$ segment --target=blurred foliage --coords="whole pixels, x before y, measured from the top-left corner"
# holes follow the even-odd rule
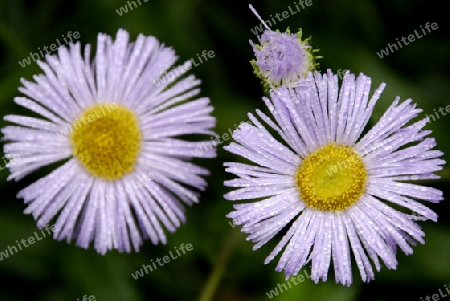
[[[169,234],[168,245],[153,246],[148,240],[139,253],[123,254],[113,251],[102,257],[91,249],[85,250],[64,242],[58,242],[48,237],[0,262],[0,300],[82,300],[84,295],[93,295],[98,300],[197,300],[208,283],[218,285],[209,287],[214,300],[227,301],[268,300],[266,293],[285,281],[283,275],[274,271],[276,261],[264,266],[264,259],[275,245],[275,239],[255,253],[238,228],[231,227],[225,216],[232,208],[232,203],[224,200],[223,181],[231,177],[225,174],[222,162],[238,159],[220,149],[216,160],[204,160],[200,163],[210,169],[209,188],[202,196],[201,203],[186,209],[188,222],[173,234]],[[79,31],[81,42],[95,44],[98,32],[115,35],[118,28],[125,28],[135,38],[138,34],[153,35],[176,50],[181,62],[197,56],[204,50],[213,50],[216,56],[191,70],[202,81],[202,94],[211,98],[217,120],[217,134],[226,133],[246,118],[246,113],[262,107],[262,89],[249,64],[252,54],[248,41],[256,38],[250,29],[259,24],[244,1],[150,0],[120,17],[115,11],[128,3],[123,0],[28,0],[0,0],[0,109],[3,114],[27,112],[12,103],[22,77],[28,79],[40,71],[36,63],[22,68],[18,62],[70,31]],[[439,14],[449,10],[444,1],[403,1],[313,0],[313,5],[278,23],[273,29],[302,28],[306,36],[311,35],[313,47],[319,48],[321,70],[349,69],[356,73],[363,72],[372,78],[374,87],[385,81],[388,85],[376,108],[374,120],[378,119],[397,95],[403,99],[411,98],[428,114],[450,103],[448,18]],[[331,270],[328,283],[315,284],[307,280],[280,294],[277,300],[377,301],[402,299],[415,300],[435,293],[450,281],[450,204],[445,202],[429,206],[440,215],[438,224],[427,222],[423,225],[426,232],[426,244],[417,246],[412,256],[398,255],[399,265],[396,272],[383,267],[370,284],[361,283],[358,271],[354,270],[354,284],[349,288],[335,284]],[[9,171],[0,170],[2,200],[0,207],[0,252],[19,240],[33,236],[37,229],[31,216],[21,214],[26,206],[15,196],[20,189],[37,180],[44,172],[38,172],[17,183],[5,181]],[[135,281],[130,274],[158,257],[162,257],[182,243],[191,243],[194,250]],[[397,38],[409,35],[427,22],[438,22],[438,29],[382,59],[375,54]],[[450,117],[442,116],[429,126],[448,162],[450,142],[447,133]],[[294,1],[263,0],[251,2],[265,19],[294,5]],[[443,170],[443,180],[428,182],[448,194],[449,170]]]

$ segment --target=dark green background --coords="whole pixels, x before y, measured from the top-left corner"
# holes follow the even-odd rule
[[[139,253],[123,254],[113,251],[102,257],[91,249],[85,250],[70,244],[47,238],[0,262],[0,300],[76,300],[84,295],[94,295],[97,300],[198,300],[200,295],[217,284],[213,297],[202,300],[269,300],[265,293],[284,281],[284,275],[274,271],[278,258],[268,265],[262,263],[276,243],[279,237],[256,252],[251,251],[252,245],[238,229],[230,226],[225,216],[232,208],[232,203],[223,199],[223,181],[231,176],[224,173],[221,162],[239,159],[219,149],[217,160],[198,161],[210,168],[209,186],[198,205],[187,208],[187,222],[174,234],[169,234],[167,246],[153,246],[148,240]],[[193,58],[204,50],[213,50],[216,56],[190,71],[202,79],[202,95],[211,97],[217,124],[216,133],[223,134],[246,118],[246,113],[262,107],[262,89],[249,64],[253,54],[247,40],[256,38],[249,29],[259,24],[251,13],[246,1],[151,0],[121,17],[116,12],[126,1],[89,0],[69,1],[44,0],[40,1],[0,0],[0,108],[2,115],[27,112],[12,103],[21,77],[29,79],[40,71],[36,64],[21,68],[17,62],[70,31],[79,31],[81,42],[95,44],[98,31],[114,35],[119,27],[128,30],[134,39],[139,33],[156,36],[159,40],[174,48],[182,61]],[[450,71],[448,28],[446,17],[439,17],[439,13],[448,11],[441,1],[349,1],[314,1],[312,6],[281,22],[274,29],[284,30],[288,27],[295,31],[302,26],[305,36],[312,36],[312,43],[324,58],[320,60],[321,70],[349,69],[356,73],[363,72],[373,78],[373,87],[385,81],[388,85],[376,108],[375,121],[398,94],[402,99],[411,98],[427,113],[449,104]],[[421,223],[426,232],[426,244],[417,246],[412,257],[398,253],[399,268],[395,271],[384,268],[371,283],[363,285],[355,269],[354,284],[349,288],[335,284],[332,272],[327,283],[315,284],[309,280],[281,294],[276,300],[325,300],[336,301],[367,300],[416,300],[435,293],[450,283],[450,205],[445,202],[429,206],[440,214],[438,223],[429,222]],[[22,214],[25,204],[14,196],[21,189],[44,175],[46,171],[34,173],[18,183],[6,182],[8,172],[5,168],[0,173],[1,198],[0,207],[0,252],[19,240],[28,238],[37,230],[33,218]],[[427,22],[437,22],[440,28],[381,60],[375,53],[402,36],[407,36]],[[130,274],[152,260],[167,254],[182,243],[192,243],[194,250],[135,281]],[[449,116],[444,116],[429,126],[447,160],[450,144],[448,137]],[[287,9],[294,1],[273,1],[252,2],[264,18]],[[443,180],[426,183],[448,192],[449,170],[443,170]]]

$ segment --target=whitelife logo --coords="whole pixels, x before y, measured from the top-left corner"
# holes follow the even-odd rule
[[[149,273],[149,269],[151,273],[159,267],[157,266],[161,267],[173,260],[174,260],[181,256],[183,254],[186,254],[186,251],[190,251],[194,250],[192,244],[188,243],[189,244],[181,244],[179,248],[179,250],[176,246],[175,249],[175,253],[179,256],[175,256],[172,252],[173,251],[169,251],[169,256],[167,255],[161,258],[158,257],[155,261],[151,260],[151,265],[147,265],[143,264],[141,269],[138,270],[133,273],[131,273],[131,276],[136,280],[139,278],[144,276],[144,275]],[[180,254],[180,249],[182,253],[182,254]],[[158,265],[155,264],[157,263]]]
[[[36,53],[30,52],[28,57],[18,62],[21,67],[23,68],[31,64],[31,61],[35,62],[45,57],[45,54],[50,55],[50,53],[48,49],[52,52],[56,51],[62,45],[58,37],[55,42],[57,43],[52,44],[49,46],[44,46],[42,50],[39,46],[38,49],[38,53]],[[75,40],[80,38],[80,33],[76,30],[73,34],[70,30],[65,37],[64,33],[62,36],[64,41],[64,45],[66,45],[70,43],[72,43],[74,38]],[[44,55],[43,50],[45,53]],[[68,40],[65,39],[67,38]]]
[[[16,240],[17,246],[19,250],[14,246],[8,246],[6,250],[0,252],[0,261],[4,260],[3,259],[13,255],[17,253],[22,250],[22,245],[25,249],[26,248],[33,244],[37,241],[39,241],[46,237],[46,235],[44,231],[46,231],[49,236],[51,236],[51,233],[55,231],[56,229],[56,225],[54,225],[50,227],[50,225],[46,225],[42,231],[40,232],[43,237],[40,237],[38,233],[34,231],[34,236],[29,236],[27,240],[23,239],[20,242]]]
[[[435,22],[431,23],[429,22],[428,21],[425,25],[426,32],[422,26],[423,25],[420,25],[423,35],[420,35],[417,30],[414,30],[414,34],[410,34],[407,38],[402,35],[401,42],[402,40],[401,44],[399,40],[400,39],[396,38],[397,44],[393,44],[388,43],[387,47],[375,53],[380,57],[380,59],[387,56],[391,53],[395,52],[399,49],[397,45],[402,49],[402,43],[405,45],[405,46],[408,45],[416,40],[416,38],[419,39],[431,32],[431,28],[433,30],[437,30],[439,25]],[[408,39],[409,43],[405,40]]]
[[[268,20],[264,20],[264,22],[255,27],[250,29],[251,31],[254,35],[258,35],[260,33],[264,32],[265,28],[264,23],[270,27],[274,27],[277,23],[282,21],[290,17],[291,16],[296,14],[308,7],[312,5],[312,0],[300,0],[297,2],[293,3],[295,8],[292,8],[290,4],[288,7],[288,10],[283,11],[280,13],[275,13],[275,19],[272,14]]]
[[[107,113],[102,107],[100,111],[94,110],[94,114],[90,114],[89,116],[83,116],[81,120],[77,119],[71,124],[66,124],[66,125],[62,130],[57,133],[61,137],[68,136],[74,129],[76,130],[80,128],[84,125],[86,125],[90,123],[99,118],[101,118],[108,115],[111,111],[112,110],[116,110],[119,106],[115,103],[109,103],[107,102],[103,104],[106,108]],[[80,122],[82,121],[83,123]]]

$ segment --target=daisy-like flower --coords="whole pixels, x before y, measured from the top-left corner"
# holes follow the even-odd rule
[[[354,74],[347,73],[339,89],[337,76],[328,71],[327,75],[310,74],[300,88],[282,87],[271,92],[271,100],[264,98],[265,103],[273,115],[274,120],[258,110],[256,115],[269,126],[268,130],[254,115],[248,114],[251,122],[240,126],[233,134],[234,141],[226,149],[249,160],[255,164],[225,163],[226,170],[239,178],[224,182],[226,186],[239,188],[224,195],[227,200],[255,200],[250,202],[233,205],[235,210],[228,215],[236,225],[243,225],[242,231],[249,234],[248,239],[255,243],[254,251],[267,243],[281,230],[285,230],[283,238],[266,259],[266,264],[283,252],[275,270],[284,272],[287,277],[295,275],[307,264],[311,263],[311,279],[317,283],[321,279],[326,282],[330,265],[333,261],[336,282],[346,285],[352,284],[352,252],[363,282],[374,279],[373,264],[378,272],[383,262],[390,270],[397,267],[396,252],[397,245],[405,254],[410,254],[416,241],[424,243],[424,233],[415,221],[429,219],[436,221],[438,215],[420,202],[425,201],[436,203],[443,199],[442,191],[408,182],[412,180],[434,179],[439,177],[433,173],[442,168],[441,151],[432,149],[436,146],[435,138],[426,137],[431,131],[422,129],[428,118],[414,123],[409,122],[421,112],[410,99],[400,102],[398,97],[375,125],[362,137],[363,131],[370,118],[375,105],[384,88],[384,83],[377,89],[369,101],[371,79],[361,73],[356,79]],[[280,138],[273,135],[269,129],[276,133]]]
[[[310,38],[302,40],[302,32],[301,28],[297,34],[291,34],[288,28],[285,33],[277,31],[272,31],[264,22],[253,7],[250,4],[250,9],[267,28],[262,35],[258,37],[260,45],[255,44],[250,40],[249,42],[253,49],[256,59],[250,62],[254,69],[254,73],[261,79],[264,87],[268,90],[274,87],[278,87],[282,85],[295,85],[301,78],[305,78],[309,72],[315,70],[317,66],[314,58],[321,58],[312,54],[319,50],[313,49],[309,45]]]
[[[32,214],[40,228],[56,219],[54,237],[58,240],[65,239],[69,242],[74,238],[78,246],[88,248],[92,240],[97,251],[102,254],[111,249],[128,252],[138,249],[148,237],[154,244],[166,243],[165,229],[174,232],[185,219],[183,203],[190,205],[198,201],[198,190],[203,190],[207,184],[203,178],[209,171],[189,162],[193,151],[203,142],[189,142],[178,136],[197,134],[211,135],[216,119],[210,115],[213,109],[208,98],[197,98],[199,81],[192,75],[180,79],[184,72],[180,72],[169,81],[155,83],[177,60],[173,49],[160,44],[156,38],[139,35],[135,42],[130,42],[127,31],[119,30],[114,41],[109,35],[99,34],[95,58],[90,62],[90,44],[85,46],[83,59],[80,43],[59,48],[57,55],[46,57],[46,62],[37,62],[45,73],[34,77],[35,83],[22,79],[23,87],[18,89],[26,96],[13,99],[16,103],[36,113],[34,117],[7,115],[4,119],[15,124],[2,129],[6,142],[3,150],[7,156],[17,155],[21,159],[8,164],[11,174],[8,179],[18,180],[43,166],[62,161],[59,167],[18,193],[27,205],[25,214]],[[214,147],[198,155],[204,158],[216,157]]]

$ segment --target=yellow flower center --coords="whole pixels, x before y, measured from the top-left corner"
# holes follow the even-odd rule
[[[310,154],[305,158],[299,166],[296,175],[296,183],[299,190],[300,196],[307,206],[314,209],[324,211],[337,211],[344,210],[354,204],[362,195],[365,189],[368,173],[362,160],[359,154],[354,151],[352,147],[333,143],[329,143]]]
[[[138,120],[134,112],[120,105],[107,103],[93,105],[86,109],[80,117],[73,123],[70,138],[73,150],[73,154],[90,173],[95,176],[110,180],[115,180],[133,171],[140,150],[141,140],[141,133],[139,127]]]

